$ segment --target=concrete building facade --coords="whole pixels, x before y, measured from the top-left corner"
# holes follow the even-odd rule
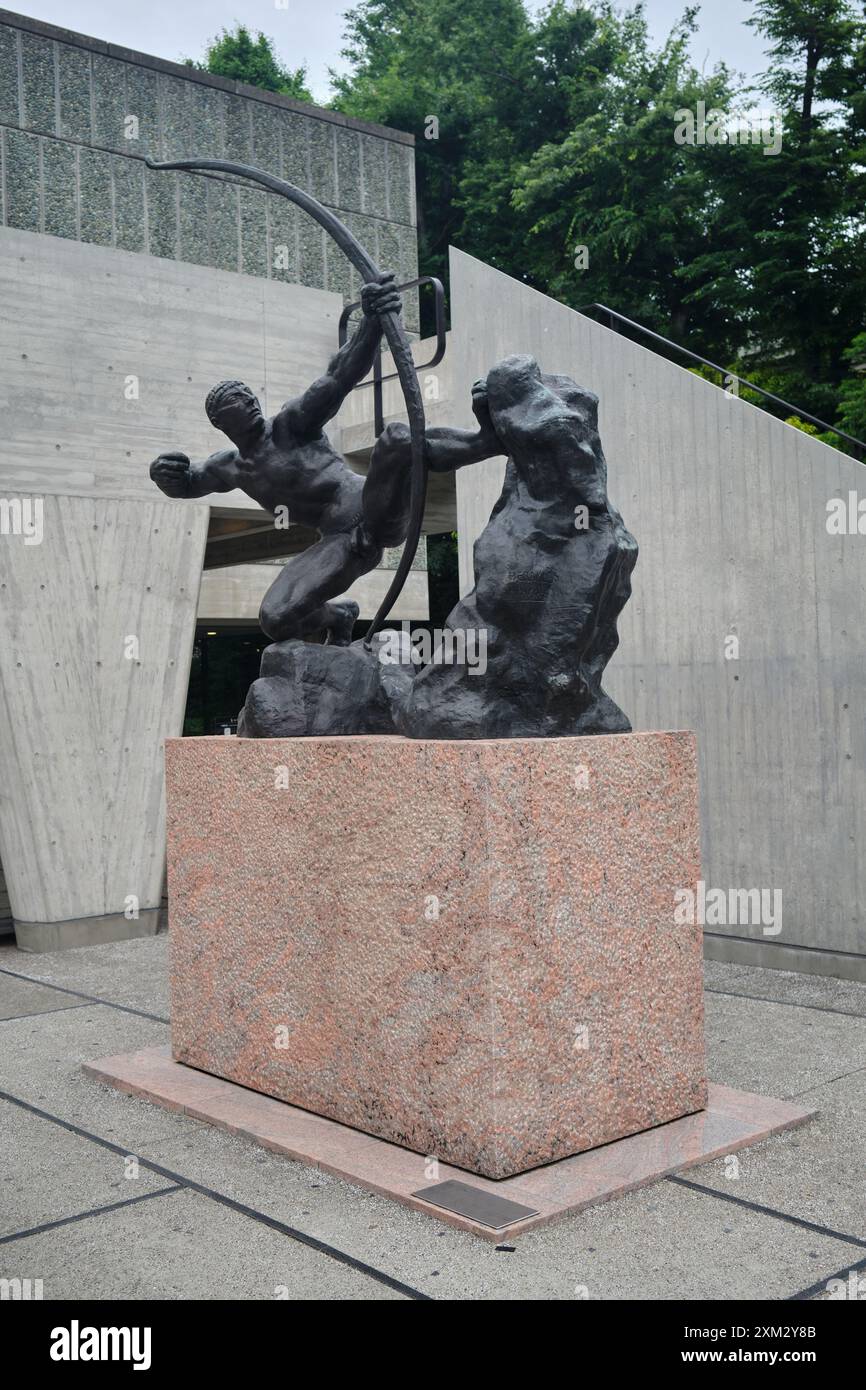
[[[469,385],[512,352],[532,352],[545,371],[567,373],[598,395],[601,438],[608,464],[610,495],[641,546],[630,599],[619,620],[620,643],[603,683],[638,730],[691,728],[697,735],[700,761],[705,894],[724,894],[705,909],[704,948],[712,959],[866,980],[866,657],[861,618],[866,608],[866,535],[853,526],[838,534],[828,523],[830,504],[866,498],[864,465],[589,318],[452,247],[449,278],[453,320],[445,359],[429,375],[428,422],[472,427]],[[473,548],[500,493],[506,460],[494,459],[460,471],[453,481],[462,593],[473,587]],[[362,398],[354,397],[341,414],[344,441],[359,449],[372,437]],[[401,417],[400,395],[392,382],[385,389],[385,419]],[[428,359],[430,344],[418,344],[418,360]]]
[[[357,121],[255,88],[135,52],[0,10],[0,154],[2,158],[2,225],[330,291],[350,300],[357,297],[358,276],[320,228],[285,200],[239,180],[148,170],[143,159],[223,158],[260,167],[307,190],[337,212],[379,262],[407,281],[417,276],[413,135]],[[405,310],[408,327],[417,328],[417,305],[410,300]]]
[[[355,274],[317,225],[284,200],[227,177],[148,170],[143,157],[221,156],[258,165],[294,181],[334,208],[382,264],[406,281],[417,273],[412,135],[378,128],[2,11],[0,15],[0,407],[0,685],[4,708],[0,740],[0,857],[19,945],[36,950],[145,933],[157,928],[164,873],[162,741],[181,732],[196,622],[255,626],[258,603],[275,574],[274,562],[303,550],[313,537],[300,526],[281,531],[240,491],[182,504],[163,497],[148,478],[148,462],[167,448],[201,459],[226,443],[203,414],[206,392],[218,380],[240,376],[256,390],[267,414],[310,382],[337,348],[339,314],[360,289]],[[394,556],[352,588],[364,618],[372,616],[391,579]],[[426,578],[422,548],[396,616],[427,617]],[[409,295],[404,310],[409,328],[417,326],[417,299]],[[369,450],[352,456],[362,472]],[[27,530],[38,509],[39,536]]]

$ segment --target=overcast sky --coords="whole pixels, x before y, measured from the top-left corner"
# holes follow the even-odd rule
[[[8,8],[110,42],[175,61],[201,57],[207,41],[224,27],[232,27],[237,20],[272,37],[283,62],[292,67],[307,65],[310,88],[319,102],[329,99],[328,67],[343,67],[339,59],[345,11],[351,7],[351,0],[25,0],[4,0]],[[700,31],[692,52],[697,65],[710,69],[719,58],[752,76],[763,69],[761,42],[743,23],[753,9],[750,0],[704,0],[700,17]],[[662,39],[685,8],[686,0],[646,0],[645,7],[655,38]],[[528,0],[533,11],[543,7],[543,0]]]

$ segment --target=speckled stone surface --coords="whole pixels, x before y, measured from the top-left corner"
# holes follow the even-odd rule
[[[91,121],[90,56],[82,50],[62,44],[58,49],[59,133],[67,139],[82,142],[89,142],[92,136]]]
[[[113,245],[113,206],[111,182],[112,156],[104,151],[79,147],[80,220],[82,241],[103,245]]]
[[[51,41],[26,32],[21,34],[21,62],[23,85],[24,124],[27,128],[53,134],[55,127],[55,102],[54,51]]]
[[[92,63],[93,79],[94,132],[96,145],[117,151],[125,149],[124,122],[129,109],[126,99],[125,79],[127,65],[108,57],[93,55]]]
[[[378,737],[253,740],[220,737],[169,740],[166,745],[173,1055],[176,1060],[488,1178],[501,1179],[700,1110],[706,1105],[700,928],[674,924],[675,892],[700,878],[695,741],[690,733],[645,733],[592,738],[447,742]]]
[[[139,159],[145,154],[166,159],[210,156],[256,164],[312,191],[344,218],[369,213],[366,245],[375,258],[377,226],[387,230],[392,252],[383,265],[403,279],[414,278],[417,259],[413,144],[406,136],[314,108],[288,109],[285,98],[228,82],[125,50],[119,56],[91,39],[4,12],[0,20],[0,223],[148,254],[324,288],[332,286],[352,301],[359,296],[355,273],[330,253],[326,263],[323,229],[303,214],[297,236],[285,237],[285,202],[228,178],[228,191],[197,191],[192,185],[221,183],[218,178],[144,170]],[[417,293],[406,295],[404,318],[411,333],[419,326]],[[269,248],[291,245],[290,258]]]
[[[113,169],[115,226],[115,244],[125,250],[141,252],[145,250],[144,167],[140,161],[114,157],[112,161]]]
[[[39,152],[38,141],[35,137],[10,129],[3,132],[5,152],[4,165],[5,200],[5,216],[7,225],[24,230],[38,231],[40,227]]]
[[[58,141],[43,141],[44,200],[44,229],[47,234],[74,239],[77,235],[76,198],[76,159],[74,146]]]
[[[0,25],[0,122],[4,125],[16,125],[20,118],[18,87],[19,82],[18,69],[18,36],[15,31]]]

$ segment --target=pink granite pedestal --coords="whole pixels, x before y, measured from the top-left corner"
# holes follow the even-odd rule
[[[459,1169],[501,1180],[702,1110],[708,1102],[704,1058],[700,927],[675,924],[675,893],[700,878],[696,750],[690,733],[648,733],[586,738],[444,742],[377,737],[252,740],[218,737],[167,741],[167,790],[173,1058],[185,1064]]]

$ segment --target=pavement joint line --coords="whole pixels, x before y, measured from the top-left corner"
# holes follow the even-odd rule
[[[704,989],[705,993],[728,997],[747,999],[756,1002],[761,1002],[833,1014],[839,1016],[855,1018],[866,1023],[866,1015],[850,1011],[837,1009],[813,1004],[801,1003],[791,1000],[783,1000],[762,996],[755,996],[735,991],[730,991],[713,988],[705,985]]]
[[[221,1205],[284,1235],[402,1294],[410,1300],[433,1301],[432,1296],[402,1282],[342,1250],[178,1173],[58,1116],[1,1089],[0,1099],[16,1105],[27,1112],[53,1123],[67,1131],[125,1158],[135,1157],[140,1166],[185,1189],[198,1193]]]
[[[802,1096],[808,1095],[811,1091],[820,1089],[821,1087],[831,1085],[836,1082],[858,1074],[866,1070],[866,1067],[856,1067],[850,1071],[839,1074],[810,1086],[799,1092],[792,1095],[787,1099],[794,1100]]]
[[[59,1005],[55,1008],[44,1010],[40,1010],[18,1015],[10,1015],[0,1019],[0,1024],[17,1021],[21,1019],[34,1018],[45,1016],[58,1012],[67,1012],[79,1008],[84,1008],[88,1006],[86,1002],[82,1002],[78,1004],[73,1004]]]
[[[851,1272],[858,1272],[866,1267],[866,1257],[864,1259],[854,1264],[845,1267],[834,1274],[828,1275],[826,1279],[818,1282],[807,1288],[787,1297],[784,1301],[810,1301],[817,1293],[826,1292],[827,1284],[834,1279],[840,1279]]]
[[[0,1245],[47,1232],[71,1224],[116,1211],[160,1196],[183,1190],[179,1183],[171,1186],[142,1194],[51,1221],[43,1223],[31,1228],[0,1236]]]
[[[165,1024],[170,1024],[170,1019],[99,997],[87,994],[82,991],[58,985],[48,981],[10,970],[4,967],[0,967],[0,974],[4,974],[14,978],[37,984],[69,994],[91,1003],[99,1004]]]
[[[823,1236],[829,1237],[866,1250],[866,1240],[779,1210],[711,1187],[676,1175],[670,1175],[666,1180],[670,1182],[718,1199],[770,1217],[784,1221]]]

